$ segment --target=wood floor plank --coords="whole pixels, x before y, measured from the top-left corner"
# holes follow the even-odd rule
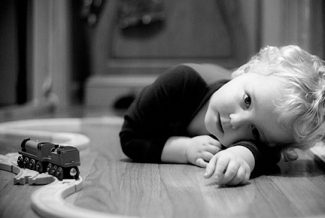
[[[118,201],[119,195],[119,188],[121,179],[121,175],[124,170],[123,165],[119,164],[109,163],[105,157],[101,156],[96,156],[96,161],[92,165],[92,167],[83,185],[83,189],[80,193],[75,203],[77,206],[84,207],[88,209],[104,212],[113,213],[117,213],[119,209]]]
[[[195,166],[183,164],[162,164],[140,163],[133,162],[124,155],[121,149],[118,134],[120,129],[118,125],[110,126],[106,124],[93,124],[83,126],[81,133],[87,135],[91,141],[90,148],[81,152],[81,175],[84,179],[83,188],[71,201],[77,206],[97,211],[125,216],[171,218],[171,217],[202,218],[209,217],[213,218],[222,217],[276,218],[289,217],[303,217],[320,216],[325,214],[325,172],[313,160],[308,154],[304,154],[296,161],[288,163],[281,161],[279,165],[279,172],[251,179],[247,185],[234,187],[217,186],[213,179],[203,179],[204,169]],[[0,217],[38,217],[30,208],[30,194],[39,186],[18,186],[11,184],[10,173],[0,171]],[[0,139],[0,153],[6,153],[19,149],[19,145],[15,145],[11,148],[7,146],[2,147]],[[3,141],[4,144],[11,143]]]
[[[160,197],[160,193],[161,189],[159,180],[160,180],[158,164],[128,163],[121,179],[120,188],[120,196],[119,200],[120,210],[120,214],[126,215],[130,215],[142,217],[159,217],[162,212],[160,205],[161,201]]]
[[[311,178],[303,177],[292,177],[288,179],[284,177],[278,177],[273,179],[273,181],[279,188],[282,192],[294,205],[299,216],[309,216],[323,214],[325,213],[325,193],[324,186],[322,187],[316,186],[312,181],[311,183]]]
[[[287,163],[280,165],[281,169],[278,175],[258,177],[250,181],[249,185],[238,187],[220,187],[211,179],[207,180],[203,178],[204,169],[189,165],[167,164],[146,164],[130,162],[121,151],[119,141],[115,138],[118,133],[118,129],[111,130],[106,132],[101,127],[92,132],[94,140],[94,147],[99,155],[94,163],[89,179],[90,183],[85,182],[85,194],[79,198],[88,199],[83,201],[78,199],[77,204],[90,207],[96,210],[117,214],[144,217],[259,217],[293,217],[308,216],[314,214],[325,213],[318,206],[323,203],[322,189],[316,194],[317,187],[325,188],[324,173],[310,158],[306,158],[292,164]],[[304,199],[299,201],[299,195],[316,196],[315,201]],[[295,182],[297,176],[305,178],[302,182]],[[102,201],[98,202],[89,200],[95,196]],[[310,184],[308,188],[304,190],[304,184]],[[110,139],[109,145],[105,142]],[[321,203],[315,203],[318,199]],[[303,208],[298,211],[297,207]],[[304,207],[298,206],[304,204]],[[97,206],[89,206],[95,204]]]
[[[0,190],[1,190],[5,187],[9,185],[12,185],[13,184],[13,180],[12,178],[13,176],[11,172],[4,171],[0,171]]]
[[[37,186],[21,185],[13,185],[12,181],[12,185],[8,185],[1,189],[0,192],[0,217],[27,217],[27,215],[30,217],[39,217],[31,210],[30,205],[30,197],[33,192],[38,188]]]
[[[261,176],[251,181],[255,183],[256,189],[258,194],[253,207],[256,212],[256,217],[295,217],[298,215],[294,203],[289,200],[285,195],[274,183],[270,176]]]
[[[200,189],[200,185],[196,176],[199,172],[202,176],[203,174],[202,169],[197,167],[188,165],[168,164],[162,164],[160,167],[161,179],[161,183],[163,188],[162,193],[163,202],[164,202],[163,206],[166,216],[164,217],[206,217],[208,213],[205,208],[204,198]]]

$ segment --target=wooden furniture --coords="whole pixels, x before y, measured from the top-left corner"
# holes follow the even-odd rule
[[[181,0],[177,1],[167,0],[162,1],[165,20],[156,24],[139,26],[123,29],[119,27],[121,1],[113,0],[106,2],[99,16],[99,22],[91,30],[91,56],[92,74],[88,80],[85,89],[87,105],[96,106],[111,106],[113,101],[120,96],[131,93],[136,93],[151,82],[166,69],[181,63],[212,63],[227,68],[234,68],[239,66],[248,59],[246,34],[242,19],[242,11],[237,1],[231,0],[208,0],[203,2],[194,0]]]
[[[25,129],[25,133],[20,131],[22,138],[26,132],[26,129],[34,131],[37,137],[37,132],[45,131],[48,135],[40,140],[64,140],[59,138],[51,138],[54,133],[61,132],[81,133],[91,140],[87,149],[81,149],[81,176],[83,180],[83,189],[67,198],[66,201],[76,209],[98,212],[100,217],[120,217],[124,216],[141,217],[270,217],[323,217],[325,213],[325,171],[315,163],[310,153],[301,153],[298,161],[287,163],[281,162],[273,174],[261,176],[250,180],[248,185],[236,187],[220,187],[214,183],[212,179],[207,180],[203,178],[204,169],[192,165],[135,163],[129,160],[121,151],[118,135],[122,122],[121,118],[113,118],[101,115],[97,118],[66,119],[64,124],[59,120],[37,120],[38,124],[31,127],[30,121],[21,121],[16,132],[20,129]],[[32,209],[31,196],[41,189],[46,190],[46,186],[13,185],[13,174],[0,170],[0,217],[39,217]],[[20,145],[14,132],[4,134],[3,127],[0,134],[0,153],[4,154],[18,151]],[[9,125],[4,122],[1,126],[7,125],[7,131],[18,125]],[[67,206],[65,204],[56,208],[58,211]],[[75,144],[79,143],[71,140]]]

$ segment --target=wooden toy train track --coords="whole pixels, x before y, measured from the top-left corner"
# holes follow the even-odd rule
[[[36,165],[29,161],[31,156],[24,151],[37,146],[42,147],[43,144],[28,140],[24,140],[22,146],[30,147],[18,153],[11,153],[4,155],[0,155],[0,170],[4,170],[16,174],[14,177],[14,184],[44,185],[33,193],[31,197],[31,206],[36,213],[42,217],[119,217],[121,216],[86,209],[78,207],[64,200],[68,196],[78,192],[82,189],[83,179],[78,173],[73,175],[76,177],[67,179],[57,175],[51,175],[45,171],[36,170]],[[11,122],[0,124],[0,139],[19,141],[25,138],[34,138],[43,141],[54,142],[63,144],[61,152],[58,145],[51,151],[61,154],[65,149],[71,151],[75,151],[75,149],[83,150],[89,145],[90,141],[87,136],[77,133],[80,130],[82,122],[91,123],[102,122],[121,123],[120,118],[112,118],[102,119],[91,118],[87,119],[53,119],[31,120]],[[20,160],[22,153],[24,157],[28,157],[29,162],[24,161],[24,159]],[[32,160],[40,162],[36,157]],[[79,165],[75,163],[71,169]],[[48,166],[51,160],[45,165]]]

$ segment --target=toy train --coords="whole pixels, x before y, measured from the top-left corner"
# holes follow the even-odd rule
[[[80,161],[79,150],[72,146],[66,146],[55,144],[48,142],[37,142],[29,139],[29,138],[22,141],[21,146],[21,151],[17,152],[22,155],[18,157],[17,162],[18,166],[22,168],[26,168],[37,171],[40,173],[44,173],[46,172],[51,175],[56,177],[60,181],[64,179],[79,179],[79,171],[78,166],[80,166]]]

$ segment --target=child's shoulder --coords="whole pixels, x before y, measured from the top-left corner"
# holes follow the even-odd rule
[[[164,74],[166,75],[170,75],[174,77],[199,77],[200,75],[197,70],[191,67],[184,64],[179,64],[181,65],[177,65],[167,70]]]
[[[231,78],[231,71],[220,66],[215,64],[210,64],[206,63],[202,64],[189,63],[185,64],[184,65],[189,67],[196,71],[208,84],[214,83],[221,80],[230,80]]]
[[[169,83],[181,85],[182,84],[195,83],[199,82],[200,83],[205,83],[205,82],[199,73],[194,69],[192,67],[181,64],[171,68],[166,71],[161,75],[159,77],[157,81],[159,83]]]
[[[202,77],[207,83],[214,82],[220,80],[230,80],[231,78],[231,71],[220,66],[215,64],[206,64],[188,63],[185,63],[178,65],[169,69],[166,73],[169,74],[173,74],[174,77],[178,76],[181,77]]]
[[[228,70],[217,65],[211,64],[200,64],[191,63],[187,64],[181,64],[173,67],[167,70],[161,75],[159,77],[156,82],[156,85],[161,85],[166,86],[164,85],[170,84],[167,86],[191,86],[195,87],[197,86],[201,87],[202,85],[206,86],[210,86],[221,81],[228,81],[231,76],[231,71]]]

